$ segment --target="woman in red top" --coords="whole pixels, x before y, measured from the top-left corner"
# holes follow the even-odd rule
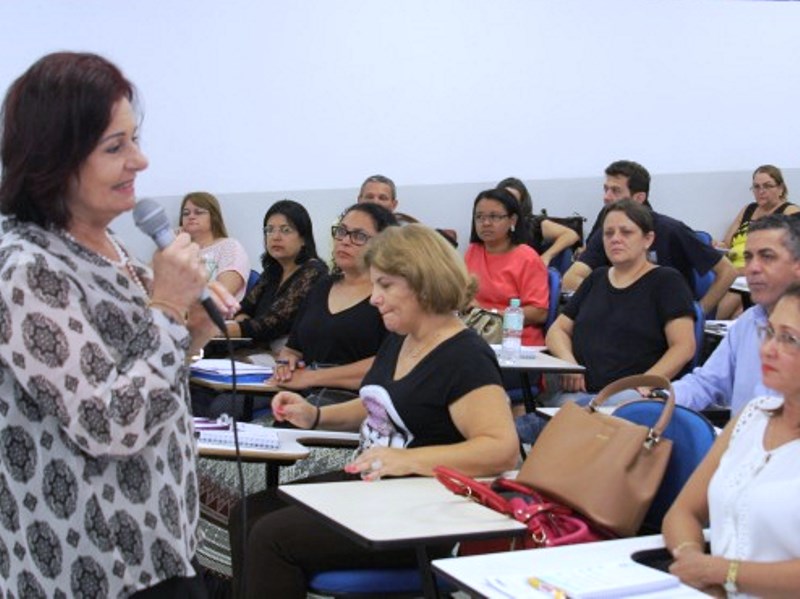
[[[517,226],[521,221],[520,204],[506,189],[491,189],[479,193],[474,203],[470,244],[464,257],[469,272],[477,277],[479,286],[474,302],[482,308],[504,310],[512,298],[519,298],[524,314],[523,345],[544,345],[543,325],[546,319],[549,300],[547,268],[535,250],[525,244],[522,228]]]

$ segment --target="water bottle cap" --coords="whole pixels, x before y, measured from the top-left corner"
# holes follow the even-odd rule
[[[520,299],[518,298],[511,298],[510,303],[511,306],[516,308],[520,307]]]

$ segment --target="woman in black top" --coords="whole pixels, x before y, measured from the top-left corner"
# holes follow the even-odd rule
[[[318,409],[295,393],[281,392],[273,400],[273,414],[299,427],[361,431],[361,444],[354,460],[344,468],[351,476],[374,480],[382,476],[431,475],[434,467],[443,463],[474,476],[491,476],[513,467],[517,458],[517,439],[494,351],[473,331],[466,328],[454,312],[468,303],[476,287],[457,252],[438,233],[421,225],[414,224],[401,228],[390,228],[377,237],[365,256],[373,284],[372,301],[390,332],[365,378],[359,399]],[[301,507],[283,507],[263,495],[248,498],[247,570],[241,573],[238,551],[244,536],[239,528],[240,514],[233,514],[230,520],[235,579],[245,580],[246,597],[306,597],[307,576],[312,571],[359,567],[409,567],[417,564],[414,550],[375,551],[364,548],[333,530]],[[327,480],[346,478],[346,473],[331,473]]]
[[[275,374],[271,382],[288,389],[299,390],[318,388],[358,389],[386,333],[378,312],[369,302],[372,285],[363,258],[368,242],[386,227],[397,224],[395,217],[388,210],[376,204],[360,203],[351,206],[344,213],[339,224],[332,227],[334,272],[318,281],[302,304],[290,334],[286,347],[281,350]]]
[[[262,256],[262,273],[257,283],[242,301],[240,310],[233,321],[227,321],[228,334],[232,337],[251,337],[262,349],[268,349],[275,340],[288,335],[302,302],[319,278],[327,272],[327,268],[317,255],[310,216],[302,205],[291,200],[280,200],[271,206],[264,216],[263,227],[265,252]]]
[[[526,241],[540,256],[545,265],[549,265],[552,258],[579,241],[579,235],[570,228],[555,222],[542,215],[534,215],[531,196],[527,188],[519,178],[509,177],[498,182],[497,189],[505,189],[519,201],[523,219],[523,229],[526,235]]]

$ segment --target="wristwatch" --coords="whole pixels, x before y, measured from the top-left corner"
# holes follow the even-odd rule
[[[730,560],[725,581],[723,586],[726,593],[733,594],[738,593],[737,578],[740,562],[737,560]]]

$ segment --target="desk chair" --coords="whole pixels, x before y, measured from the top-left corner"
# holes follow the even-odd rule
[[[569,269],[573,261],[573,252],[572,248],[566,248],[553,257],[549,265],[550,268],[554,268],[562,275]]]
[[[422,581],[419,570],[415,568],[389,568],[385,569],[359,569],[326,571],[313,574],[309,581],[309,590],[315,594],[338,598],[355,597],[362,599],[388,597],[419,597],[423,594]]]
[[[250,275],[249,273],[248,279],[246,283],[246,290],[245,294],[249,293],[258,281],[260,277],[260,273],[254,270],[250,270]]]
[[[673,447],[664,477],[649,511],[645,517],[640,534],[644,532],[659,532],[663,518],[688,479],[710,449],[716,437],[716,432],[712,424],[703,415],[677,404],[670,423],[662,435],[673,441]],[[663,403],[657,400],[637,400],[619,406],[612,415],[646,426],[653,426],[662,412]]]
[[[698,301],[694,301],[693,304],[695,314],[694,333],[695,335],[696,349],[694,356],[687,366],[685,371],[690,372],[694,367],[699,366],[702,357],[705,338],[705,325],[706,317],[700,304]]]
[[[697,271],[692,269],[692,288],[695,300],[700,300],[706,293],[715,280],[716,276],[712,269],[702,275]],[[699,239],[708,245],[712,245],[712,237],[708,232],[699,230],[694,233]],[[712,320],[716,312],[715,307],[705,316]]]

